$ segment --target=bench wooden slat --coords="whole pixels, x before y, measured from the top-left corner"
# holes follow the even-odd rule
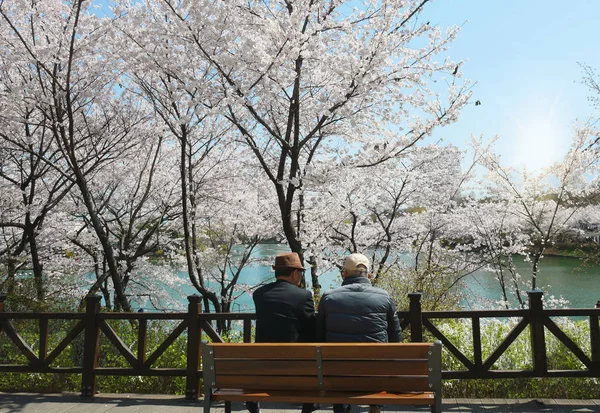
[[[399,356],[397,343],[245,343],[243,347],[235,343],[213,343],[214,357],[218,359],[231,358],[246,358],[287,359],[291,360],[300,359],[315,359],[315,346],[320,346],[323,360],[328,359],[396,359],[400,358],[409,359],[427,359],[430,346],[426,343],[403,343],[401,356]]]
[[[391,376],[400,374],[405,375],[428,375],[428,365],[427,360],[360,360],[356,361],[334,360],[323,361],[323,375],[326,376],[332,375],[337,376]]]
[[[301,403],[318,403],[381,404],[402,404],[425,405],[432,405],[435,401],[433,392],[413,393],[400,393],[400,394],[380,392],[373,393],[357,392],[328,392],[320,395],[313,392],[294,392],[293,394],[283,391],[258,391],[250,390],[244,391],[236,389],[215,389],[212,398],[215,401],[263,401],[278,402]]]
[[[352,360],[371,359],[427,359],[428,355],[429,346],[418,343],[407,343],[402,349],[401,353],[399,353],[398,347],[391,343],[382,343],[368,344],[358,343],[361,345],[347,346],[349,345],[334,344],[321,347],[321,351],[323,360],[332,359],[347,359]]]
[[[327,391],[380,391],[384,389],[389,392],[398,392],[421,391],[428,387],[428,377],[426,376],[379,376],[357,377],[334,377],[332,376],[324,377],[324,389]]]
[[[317,365],[316,360],[266,360],[244,359],[217,359],[215,362],[215,367],[218,374],[225,375],[238,375],[257,376],[270,375],[293,376],[317,376]]]
[[[229,375],[239,375],[256,376],[271,375],[296,376],[317,375],[317,365],[316,360],[268,360],[246,359],[215,359],[215,367],[218,374]],[[401,371],[403,375],[427,375],[427,359],[418,359],[416,360],[354,360],[350,361],[342,360],[331,360],[323,362],[323,374],[339,376],[367,376],[372,375],[381,376],[396,375]]]
[[[258,377],[245,375],[218,375],[215,386],[221,388],[231,388],[265,390],[280,390],[293,388],[298,390],[329,391],[374,391],[383,389],[393,392],[405,392],[422,390],[428,386],[428,376],[381,376],[345,377],[327,376],[323,378],[323,388],[321,389],[316,376],[262,376]]]
[[[217,375],[215,386],[221,388],[234,388],[245,389],[268,390],[280,390],[293,388],[299,390],[310,390],[319,391],[317,376],[260,376],[259,378],[251,376],[238,376]]]
[[[258,359],[262,358],[267,359],[298,360],[316,360],[316,352],[314,346],[304,346],[296,348],[292,351],[287,345],[288,343],[267,344],[247,343],[243,346],[235,346],[230,343],[215,343],[213,346],[215,359],[236,359],[251,358]]]

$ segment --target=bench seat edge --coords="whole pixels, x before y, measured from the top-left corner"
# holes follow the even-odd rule
[[[412,405],[435,405],[435,392],[396,393],[378,392],[374,393],[368,392],[316,392],[282,391],[275,391],[231,389],[214,389],[211,398],[214,401],[257,401],[301,403],[372,404],[395,405],[393,404]]]

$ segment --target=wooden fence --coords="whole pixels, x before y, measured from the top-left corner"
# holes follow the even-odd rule
[[[86,297],[86,313],[15,313],[5,312],[5,296],[0,294],[0,341],[9,339],[27,360],[27,364],[0,364],[0,372],[45,373],[72,373],[81,374],[81,395],[92,398],[96,390],[96,377],[103,375],[132,376],[186,376],[186,399],[198,399],[202,376],[200,352],[202,333],[215,343],[224,341],[211,324],[217,320],[241,320],[243,324],[242,334],[244,342],[251,342],[252,323],[256,315],[252,313],[228,313],[218,314],[201,312],[201,299],[198,295],[189,296],[188,312],[182,313],[109,313],[100,311],[101,296]],[[421,293],[410,293],[410,310],[398,312],[402,328],[410,330],[410,341],[421,342],[432,337],[441,341],[445,349],[454,355],[463,365],[465,369],[442,372],[443,379],[461,378],[574,377],[600,377],[600,331],[599,324],[600,308],[580,309],[544,309],[542,303],[542,291],[529,291],[529,308],[522,310],[432,311],[421,311]],[[530,331],[530,351],[532,355],[532,370],[494,370],[494,365],[500,357],[527,327]],[[481,319],[514,318],[518,322],[498,346],[484,359],[482,351]],[[461,352],[455,343],[441,332],[434,322],[446,319],[471,319],[473,347],[469,357]],[[583,367],[577,370],[549,370],[548,365],[545,334],[551,333],[571,351]],[[589,320],[589,350],[587,354],[553,321],[551,317],[578,317]],[[185,368],[158,368],[153,366],[158,359],[182,334],[187,337],[187,359]],[[146,350],[148,322],[155,320],[170,320],[177,324],[174,328],[150,355]],[[83,354],[81,366],[60,367],[53,365],[58,357],[79,335],[83,335]],[[101,334],[105,337],[126,360],[130,367],[99,367]],[[109,320],[124,320],[137,324],[137,348],[131,349],[110,326]],[[39,336],[34,349],[22,337],[14,326],[15,320],[36,320],[39,324]],[[52,349],[48,349],[49,320],[71,320],[73,326],[66,331],[63,339]]]

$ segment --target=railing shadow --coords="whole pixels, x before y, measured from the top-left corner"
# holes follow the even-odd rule
[[[107,411],[113,408],[140,407],[175,407],[179,406],[200,408],[203,405],[201,401],[186,400],[183,396],[168,396],[162,395],[154,397],[151,395],[104,395],[93,398],[85,398],[75,393],[57,394],[40,394],[20,393],[14,394],[0,393],[0,412],[5,413],[19,413],[24,411],[79,411],[82,405],[95,405],[102,406],[102,411]],[[61,410],[58,409],[60,404]],[[96,409],[88,409],[95,411]]]

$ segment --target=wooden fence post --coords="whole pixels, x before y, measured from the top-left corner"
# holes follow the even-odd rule
[[[200,385],[198,374],[200,363],[200,356],[201,330],[199,327],[199,316],[201,308],[201,297],[198,295],[192,295],[187,297],[189,302],[187,315],[188,321],[188,329],[186,379],[186,400],[197,400],[199,395]]]
[[[0,312],[4,312],[5,310],[5,305],[6,295],[1,293],[0,294]],[[0,335],[2,332],[2,325],[0,322]]]
[[[249,343],[251,342],[251,338],[252,320],[246,317],[243,321],[243,342],[245,343]]]
[[[96,390],[96,379],[95,370],[98,364],[100,341],[100,330],[97,315],[100,311],[100,307],[101,295],[93,295],[85,297],[86,309],[84,320],[84,339],[82,383],[81,397],[94,397]]]
[[[590,328],[591,355],[591,359],[594,366],[598,369],[600,369],[600,332],[599,315],[591,315],[589,320]],[[600,300],[596,304],[595,308],[600,309]]]
[[[409,314],[411,333],[411,342],[423,342],[422,312],[421,305],[421,299],[422,293],[418,292],[413,293],[408,294],[410,301]]]
[[[531,290],[527,292],[529,297],[530,334],[531,338],[531,351],[533,359],[533,369],[537,376],[545,376],[547,372],[547,358],[544,327],[543,319],[544,317],[542,300],[543,292],[540,290]]]

